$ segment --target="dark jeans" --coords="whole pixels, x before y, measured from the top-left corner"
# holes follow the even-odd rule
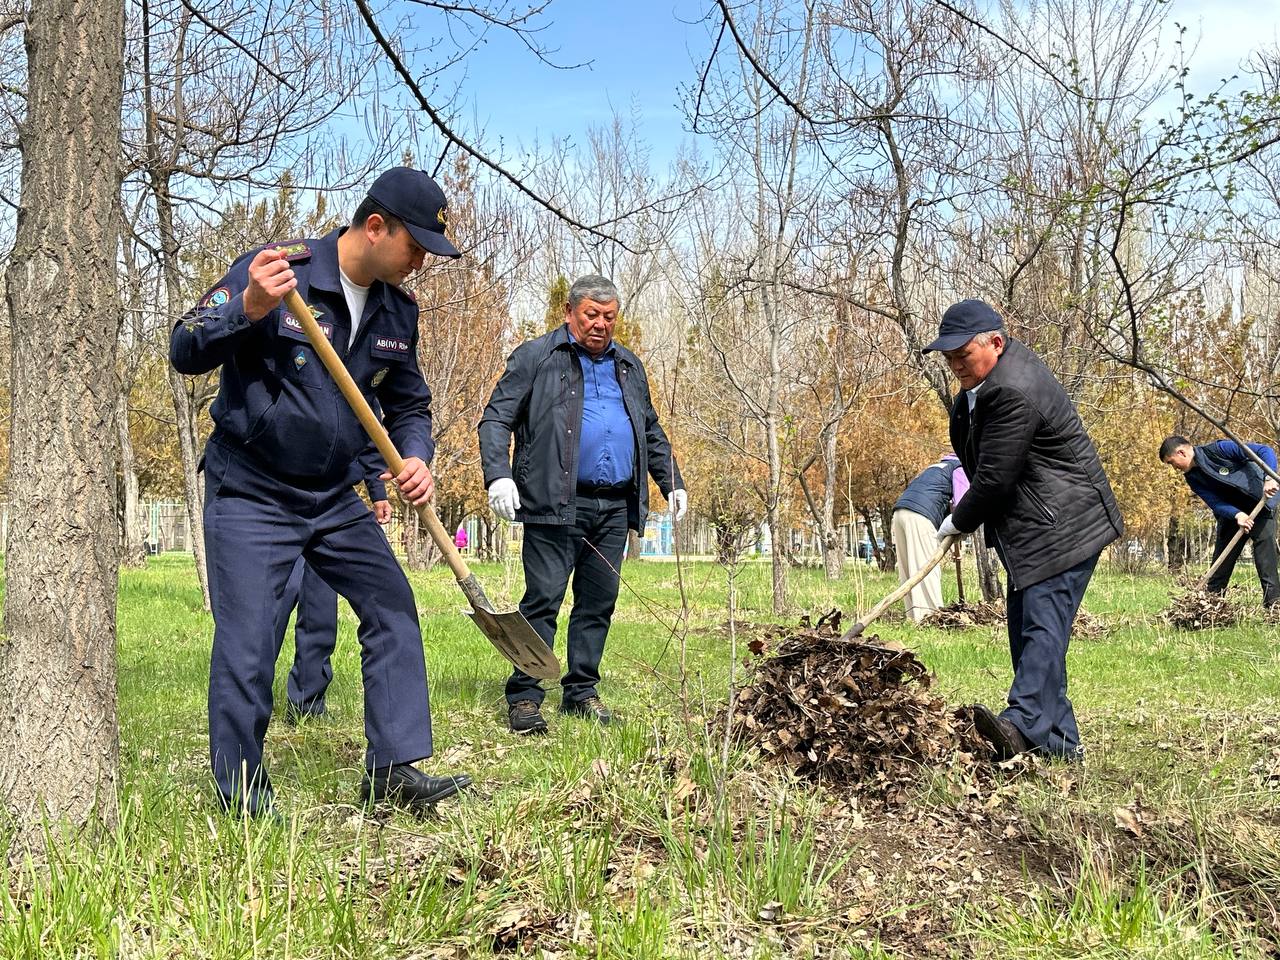
[[[1010,590],[1007,595],[1008,630],[1014,679],[1008,695],[1008,708],[1001,714],[1015,724],[1030,743],[1049,755],[1078,760],[1081,754],[1079,733],[1067,689],[1066,658],[1071,627],[1098,559],[1097,554],[1064,572],[1020,590]]]
[[[562,704],[576,703],[598,694],[599,668],[619,589],[619,571],[627,539],[627,501],[625,495],[599,496],[577,496],[576,517],[572,525],[525,524],[522,557],[527,588],[518,608],[538,634],[553,648],[559,610],[572,573],[574,603],[569,619],[567,641],[567,671],[562,679]],[[516,668],[506,683],[506,698],[509,704],[526,699],[541,703],[545,695],[537,680]]]
[[[1280,603],[1280,577],[1277,573],[1277,536],[1275,515],[1270,511],[1266,510],[1255,519],[1252,530],[1236,544],[1207,584],[1208,591],[1215,593],[1225,592],[1246,539],[1251,540],[1253,545],[1253,560],[1262,587],[1264,606],[1270,607]],[[1239,528],[1235,520],[1218,519],[1214,559],[1220,555]]]

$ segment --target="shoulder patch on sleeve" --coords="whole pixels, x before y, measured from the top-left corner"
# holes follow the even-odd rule
[[[215,308],[220,307],[227,303],[231,297],[231,293],[229,288],[225,286],[220,286],[207,294],[199,303],[199,309]]]
[[[308,244],[303,240],[297,240],[284,243],[274,244],[272,248],[284,252],[286,260],[290,262],[297,262],[306,260],[311,257],[311,250]]]

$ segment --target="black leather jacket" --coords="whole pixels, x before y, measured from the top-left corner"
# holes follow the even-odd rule
[[[508,358],[506,369],[494,388],[477,428],[486,489],[496,479],[514,477],[522,504],[515,517],[521,522],[566,525],[575,521],[579,444],[583,407],[583,375],[569,339],[567,327],[563,326],[519,346]],[[628,526],[642,532],[648,512],[648,473],[665,496],[684,486],[667,437],[660,426],[651,399],[646,373],[637,356],[616,344],[616,369],[636,443],[636,478],[629,500]],[[514,460],[510,456],[510,440],[515,434]]]
[[[971,421],[967,397],[963,392],[954,400],[950,421],[951,442],[970,479],[970,487],[953,511],[953,524],[964,533],[984,524],[1006,568],[1012,589],[1022,589],[1067,570],[1095,554],[1123,534],[1123,521],[1095,448],[1066,392],[1039,358],[1019,341],[1009,339],[1002,355],[978,391]]]

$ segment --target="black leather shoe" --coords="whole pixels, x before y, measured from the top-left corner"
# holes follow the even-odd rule
[[[464,774],[440,777],[426,775],[411,764],[407,763],[378,768],[371,773],[366,772],[361,785],[361,797],[364,802],[387,800],[411,807],[430,806],[450,797],[472,784],[471,778]]]
[[[509,725],[511,732],[520,735],[534,735],[547,734],[548,726],[541,713],[540,704],[532,700],[525,699],[517,701],[509,707]]]
[[[1008,719],[997,715],[984,705],[975,703],[971,708],[976,731],[992,746],[997,761],[1005,761],[1017,755],[1031,750],[1032,746],[1019,729]]]
[[[613,715],[599,696],[592,696],[579,701],[562,703],[561,710],[563,714],[582,717],[593,720],[602,725],[610,725],[613,721]]]

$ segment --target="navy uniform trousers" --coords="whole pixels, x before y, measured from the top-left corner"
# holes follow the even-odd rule
[[[290,614],[296,606],[297,612],[294,633],[294,657],[287,683],[287,699],[301,714],[322,715],[326,708],[325,697],[333,676],[331,658],[335,648],[338,620],[337,593],[299,556],[289,577],[275,629],[277,651],[282,645]]]
[[[518,608],[549,648],[554,646],[558,613],[572,574],[574,600],[567,631],[567,671],[562,680],[562,704],[576,703],[597,695],[600,665],[619,589],[619,571],[627,540],[628,522],[627,493],[622,492],[605,495],[577,495],[574,524],[566,525],[524,523],[522,558],[527,588]],[[516,668],[507,681],[506,698],[510,705],[522,699],[542,703],[545,694],[537,680]]]
[[[432,753],[430,713],[421,635],[412,591],[372,513],[349,486],[312,492],[267,475],[262,465],[215,439],[206,446],[204,530],[215,627],[210,671],[209,718],[211,762],[219,793],[228,806],[255,814],[271,803],[271,785],[262,761],[263,743],[272,709],[272,686],[280,636],[275,630],[291,571],[301,555],[318,576],[349,601],[360,621],[367,769],[423,759]]]
[[[1008,707],[1001,714],[1015,724],[1030,743],[1048,755],[1074,760],[1081,757],[1080,739],[1072,705],[1067,693],[1066,659],[1071,628],[1098,559],[1097,554],[1065,571],[1022,589],[1007,591],[1007,622],[1014,679],[1008,695]]]
[[[1254,563],[1263,592],[1263,603],[1267,608],[1280,604],[1280,579],[1277,575],[1277,556],[1276,517],[1270,509],[1264,509],[1255,520],[1252,530],[1238,541],[1206,586],[1209,592],[1222,593],[1227,589],[1236,565],[1247,539],[1252,542]],[[1214,558],[1220,556],[1239,529],[1237,521],[1218,519]]]

